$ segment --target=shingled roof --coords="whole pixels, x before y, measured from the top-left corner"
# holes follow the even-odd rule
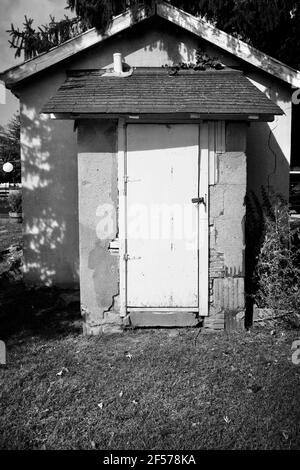
[[[118,77],[103,70],[81,71],[73,71],[57,92],[43,108],[41,112],[61,115],[104,114],[148,114],[199,113],[201,117],[214,115],[249,119],[252,115],[256,115],[262,120],[272,120],[274,115],[282,115],[283,111],[260,91],[244,76],[242,72],[231,69],[227,70],[211,70],[198,72],[181,70],[172,76],[167,69],[159,68],[136,68],[130,77]]]

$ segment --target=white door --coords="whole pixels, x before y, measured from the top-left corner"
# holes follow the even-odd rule
[[[198,311],[200,306],[199,297],[199,265],[202,259],[201,250],[207,250],[207,243],[199,243],[199,232],[203,218],[207,221],[207,207],[193,203],[192,199],[200,196],[201,179],[199,169],[201,154],[199,150],[199,124],[129,124],[127,128],[126,215],[127,308],[141,308],[173,310],[177,309]],[[203,286],[204,292],[208,291],[208,273],[206,273],[206,286]],[[207,255],[203,254],[203,262],[207,265]],[[203,237],[209,237],[206,231]],[[208,266],[202,266],[207,272]],[[204,300],[207,302],[207,293]]]

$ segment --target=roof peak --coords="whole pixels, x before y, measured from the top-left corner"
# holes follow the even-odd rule
[[[99,34],[94,28],[79,35],[74,38],[67,41],[45,53],[12,68],[2,73],[0,77],[5,83],[8,88],[12,88],[22,81],[64,60],[109,38],[118,34],[132,26],[152,17],[155,15],[201,38],[227,52],[271,75],[276,77],[296,88],[300,88],[300,72],[265,54],[242,41],[218,29],[204,20],[196,17],[162,0],[155,0],[151,9],[141,8],[138,13],[137,18],[133,18],[132,13],[128,11],[114,18],[110,26],[104,34]]]

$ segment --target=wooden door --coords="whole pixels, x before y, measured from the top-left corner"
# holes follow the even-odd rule
[[[199,287],[201,283],[206,303],[207,301],[208,279],[207,266],[205,279],[200,282],[201,270],[201,262],[207,263],[207,243],[202,241],[208,236],[207,229],[199,238],[199,233],[207,225],[207,206],[196,204],[191,201],[200,196],[200,184],[206,187],[207,174],[200,175],[201,154],[199,150],[200,128],[197,124],[131,124],[127,126],[126,191],[126,251],[127,273],[127,309],[175,310],[179,309],[198,312],[201,304]]]

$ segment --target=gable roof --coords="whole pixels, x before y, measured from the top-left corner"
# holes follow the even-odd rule
[[[212,116],[229,116],[234,119],[256,120],[272,121],[275,115],[282,115],[283,111],[274,103],[270,100],[239,71],[228,69],[218,71],[214,70],[201,71],[183,70],[172,76],[165,68],[136,68],[130,76],[120,77],[105,73],[105,70],[78,71],[71,71],[66,81],[40,112],[69,117],[76,115],[101,114],[142,114],[146,115],[176,113],[184,114],[197,113],[202,118]]]
[[[183,11],[163,1],[158,0],[150,10],[140,9],[136,18],[128,11],[114,18],[110,26],[104,34],[100,34],[93,28],[79,35],[48,51],[3,72],[0,77],[5,83],[7,88],[12,88],[21,81],[30,77],[72,56],[77,53],[97,44],[110,37],[115,35],[140,22],[155,15],[164,19],[188,31],[246,62],[280,79],[296,88],[300,88],[300,72],[265,54],[244,42],[222,31],[205,21]]]

